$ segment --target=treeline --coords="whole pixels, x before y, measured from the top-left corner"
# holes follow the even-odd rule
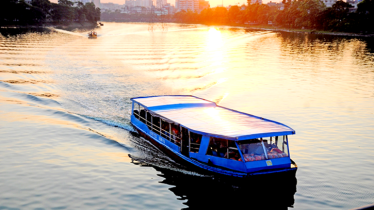
[[[99,20],[101,15],[100,8],[95,7],[94,3],[89,3],[83,4],[82,2],[74,3],[68,0],[58,0],[58,4],[52,3],[48,0],[32,0],[31,4],[26,3],[24,0],[1,0],[0,5],[0,26],[13,25],[38,25],[46,23],[60,23],[83,22],[95,22]]]
[[[200,14],[190,11],[182,11],[174,14],[174,19],[179,22],[190,23],[215,24],[267,24],[270,20],[274,25],[290,28],[300,28],[322,30],[356,32],[367,33],[374,32],[374,0],[364,0],[358,4],[358,9],[354,12],[349,12],[353,6],[341,0],[337,1],[332,7],[326,8],[325,4],[320,0],[283,0],[284,9],[280,11],[279,7],[262,4],[249,4],[244,11],[237,6],[232,6],[228,11],[225,7],[220,7],[204,9]]]

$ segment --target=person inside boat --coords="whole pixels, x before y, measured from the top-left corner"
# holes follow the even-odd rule
[[[241,161],[240,155],[238,151],[233,151],[235,152],[230,152],[229,157],[229,158],[233,160],[237,160]]]
[[[225,157],[225,155],[227,152],[227,146],[223,143],[225,142],[221,141],[220,144],[218,151],[219,156],[221,157]]]
[[[178,144],[180,144],[180,137],[179,126],[178,126],[174,124],[173,123],[171,128],[172,134],[172,139]]]
[[[209,147],[211,155],[215,156],[219,156],[218,153],[218,147],[219,149],[218,145],[214,144],[213,144]]]
[[[216,138],[212,137],[210,143],[212,155],[220,157],[225,157],[225,155],[227,151],[227,140]]]
[[[194,132],[190,132],[191,143],[193,143],[200,144],[201,140],[201,135],[193,133]]]
[[[169,136],[170,136],[168,132],[169,130],[169,123],[167,123],[163,121],[162,122],[162,136],[165,138],[169,138]]]
[[[239,142],[238,141],[239,147],[245,160],[246,161],[250,161],[261,160],[265,159],[265,154],[264,149],[260,140],[258,139],[249,139],[251,140],[247,140]]]
[[[201,140],[201,135],[198,135],[196,141],[196,143],[200,144]]]

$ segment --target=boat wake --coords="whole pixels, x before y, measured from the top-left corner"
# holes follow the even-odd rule
[[[136,133],[136,130],[129,124],[125,124],[111,120],[101,118],[97,117],[92,117],[87,115],[77,114],[79,115],[86,118],[101,122],[107,125],[115,127],[121,128],[130,132],[135,133]]]
[[[48,27],[49,30],[50,28],[50,30],[58,32],[67,34],[76,36],[85,37],[89,37],[85,34],[84,34],[73,32],[60,29],[57,29],[52,27]]]
[[[182,174],[187,175],[202,177],[212,177],[212,175],[206,175],[193,171],[189,170],[185,168],[182,168],[183,166],[177,163],[170,159],[165,160],[165,156],[167,158],[166,154],[164,157],[161,156],[157,157],[140,157],[130,154],[127,155],[131,158],[131,163],[145,167],[150,166],[148,167],[153,167],[157,170],[158,169],[165,169],[170,171],[182,173]]]

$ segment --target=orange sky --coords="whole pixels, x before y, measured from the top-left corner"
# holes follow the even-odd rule
[[[237,5],[238,3],[241,5],[247,2],[246,0],[223,0],[223,4],[224,6],[233,5]],[[125,0],[101,0],[101,3],[108,3],[110,2],[123,5],[125,2]],[[219,6],[222,5],[222,0],[209,0],[211,7]],[[175,0],[167,0],[167,2],[173,4],[171,5],[175,5]],[[267,3],[271,1],[269,0],[263,0],[263,3]],[[274,2],[281,2],[281,0],[271,0]],[[56,2],[59,0],[49,0],[52,2]]]

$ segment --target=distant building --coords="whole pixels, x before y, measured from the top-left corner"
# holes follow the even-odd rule
[[[186,11],[190,10],[194,12],[199,12],[199,0],[176,0],[176,5],[177,11],[181,11],[182,10]]]
[[[254,4],[259,3],[257,4],[262,4],[262,0],[251,0],[250,4]]]
[[[279,3],[270,1],[270,2],[266,4],[270,7],[275,7],[279,10],[283,10],[284,8],[284,4],[283,3]]]
[[[165,11],[165,9],[167,13],[165,14],[174,14],[175,9],[174,5],[173,7],[170,3],[165,4],[167,5],[163,5],[162,9]]]
[[[120,5],[112,3],[102,3],[100,8],[104,11],[112,11],[121,10],[123,7],[123,5]]]
[[[156,6],[157,8],[161,8],[166,5],[167,5],[167,1],[165,0],[156,0]]]
[[[277,6],[277,2],[275,2],[270,1],[270,2],[266,4],[269,6]]]
[[[206,9],[210,8],[210,4],[209,1],[199,0],[199,13],[205,9]]]
[[[95,5],[96,7],[100,7],[101,5],[100,0],[92,0],[92,1]]]
[[[151,0],[126,0],[125,2],[125,6],[130,7],[128,8],[135,7],[139,7],[152,8],[153,6],[153,1]]]
[[[93,0],[69,0],[74,3],[81,2],[84,4],[89,3],[93,2],[91,1]],[[95,6],[97,7],[96,4]],[[76,4],[75,5],[76,7]]]

